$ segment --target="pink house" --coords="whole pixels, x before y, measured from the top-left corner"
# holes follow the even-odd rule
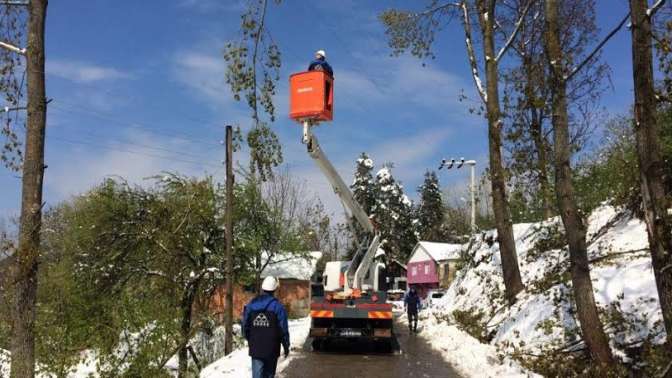
[[[438,288],[447,288],[454,277],[456,263],[460,257],[462,245],[445,243],[420,241],[416,245],[413,250],[407,265],[407,281],[409,286],[416,288],[421,296],[424,296],[429,289]]]

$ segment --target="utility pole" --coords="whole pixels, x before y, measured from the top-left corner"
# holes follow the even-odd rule
[[[466,160],[462,157],[457,163],[455,159],[443,159],[439,168],[440,171],[443,168],[449,169],[453,168],[454,165],[456,169],[462,168],[465,164],[466,165],[470,166],[470,185],[471,207],[471,219],[470,223],[471,227],[471,233],[473,237],[476,231],[476,225],[475,218],[476,220],[475,187],[475,170],[476,160]]]
[[[226,288],[225,321],[225,355],[232,353],[233,324],[233,255],[232,251],[233,237],[233,191],[234,179],[232,165],[232,132],[233,134],[232,126],[228,125],[226,128],[226,207],[225,211],[226,245]]]
[[[14,270],[13,331],[11,346],[12,359],[10,377],[15,378],[32,378],[35,374],[35,332],[37,277],[42,214],[44,163],[44,150],[46,126],[46,110],[47,104],[45,82],[45,22],[47,6],[47,0],[33,0],[28,3],[28,28],[26,49],[15,51],[26,56],[27,87],[27,119],[22,181],[22,192],[19,241]],[[7,46],[1,46],[11,51]]]

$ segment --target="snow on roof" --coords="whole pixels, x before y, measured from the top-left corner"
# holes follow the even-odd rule
[[[414,250],[415,251],[419,247],[423,249],[430,257],[436,261],[440,261],[452,259],[458,259],[462,248],[462,244],[456,244],[433,242],[423,241],[419,241]]]
[[[322,252],[316,251],[308,252],[308,256],[289,256],[282,254],[275,255],[272,260],[264,270],[261,275],[262,279],[268,276],[273,276],[277,278],[305,280],[310,280],[316,269],[317,262],[322,256]]]

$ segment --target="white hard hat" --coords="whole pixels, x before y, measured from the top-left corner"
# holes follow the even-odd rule
[[[316,53],[316,55],[319,55],[325,58],[326,58],[326,52],[323,50],[318,50]]]
[[[278,281],[275,277],[271,276],[268,276],[263,280],[262,285],[262,290],[271,292],[276,290],[277,289],[279,285]]]

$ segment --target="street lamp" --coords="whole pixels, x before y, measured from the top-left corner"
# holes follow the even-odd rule
[[[475,234],[476,229],[475,220],[476,209],[475,204],[475,170],[476,160],[467,160],[463,157],[457,161],[455,159],[442,159],[439,169],[440,170],[445,167],[446,169],[450,169],[454,167],[457,169],[461,168],[465,165],[470,166],[471,180],[470,190],[471,198],[471,231],[472,235]],[[458,163],[455,167],[456,161]]]

